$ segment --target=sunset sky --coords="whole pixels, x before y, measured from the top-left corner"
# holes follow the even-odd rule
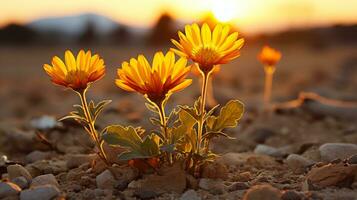
[[[220,21],[228,21],[236,24],[244,31],[249,32],[272,31],[293,27],[308,26],[342,23],[353,23],[357,22],[357,0],[249,0],[62,0],[58,1],[54,0],[2,0],[0,10],[0,26],[10,22],[26,23],[39,18],[64,16],[85,13],[94,13],[106,16],[119,22],[134,26],[148,27],[151,26],[162,12],[168,12],[182,21],[187,22],[199,19],[208,12],[212,12]]]

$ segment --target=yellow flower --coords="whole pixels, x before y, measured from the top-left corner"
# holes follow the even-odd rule
[[[275,66],[278,61],[280,61],[281,57],[282,56],[280,52],[275,49],[272,48],[266,45],[267,46],[264,46],[262,50],[258,55],[258,60],[260,60],[264,66],[271,67]]]
[[[178,33],[179,41],[171,39],[172,43],[179,49],[170,49],[180,56],[188,58],[199,64],[200,69],[205,73],[207,73],[211,71],[215,65],[225,64],[234,59],[240,56],[240,49],[244,43],[244,39],[238,39],[238,32],[234,32],[229,35],[230,29],[229,25],[225,25],[217,24],[212,32],[208,26],[205,22],[201,28],[201,30],[197,24],[187,25],[185,27],[185,34],[179,31]]]
[[[192,81],[191,79],[185,79],[190,71],[190,67],[186,67],[187,61],[185,58],[181,58],[175,62],[175,56],[173,52],[169,52],[165,55],[161,52],[157,52],[154,56],[151,67],[147,59],[143,55],[139,55],[137,59],[133,58],[128,62],[123,62],[121,67],[117,71],[118,79],[116,79],[116,85],[124,90],[132,92],[138,92],[144,95],[152,101],[156,103],[161,103],[166,97],[174,92],[180,91],[190,85]]]
[[[52,58],[52,66],[47,64],[44,65],[44,69],[49,76],[51,77],[51,81],[55,84],[70,88],[76,91],[80,91],[86,89],[90,83],[94,82],[102,78],[105,74],[105,70],[104,61],[97,54],[92,56],[90,51],[84,52],[82,49],[78,54],[76,59],[70,50],[65,51],[65,58],[64,63],[60,58],[56,56]]]

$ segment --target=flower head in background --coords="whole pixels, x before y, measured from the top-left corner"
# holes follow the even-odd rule
[[[84,52],[82,49],[75,58],[71,51],[67,50],[65,53],[65,57],[64,62],[57,56],[53,57],[51,65],[47,64],[44,65],[44,69],[49,76],[51,77],[51,81],[55,84],[70,88],[76,91],[84,90],[88,87],[90,83],[94,82],[102,78],[105,74],[105,70],[104,61],[96,54],[92,56],[91,51]]]
[[[179,41],[171,39],[172,43],[179,49],[170,49],[180,56],[188,58],[195,62],[199,64],[200,70],[205,73],[209,72],[213,69],[215,65],[225,64],[232,60],[240,56],[240,49],[244,43],[244,39],[238,39],[238,32],[234,32],[230,34],[230,25],[225,25],[217,24],[212,32],[209,27],[206,23],[200,28],[197,24],[187,25],[185,27],[185,34],[179,31],[178,33]]]
[[[121,88],[127,91],[140,93],[144,95],[153,102],[160,103],[169,95],[173,93],[181,90],[189,86],[192,82],[192,80],[186,78],[190,71],[190,67],[187,67],[187,61],[185,58],[181,58],[175,62],[175,56],[173,52],[169,52],[165,55],[161,52],[157,52],[154,56],[151,66],[143,55],[139,55],[137,59],[133,58],[128,62],[123,62],[121,67],[117,71],[118,79],[116,79],[116,85]]]
[[[264,46],[260,53],[258,55],[258,60],[260,60],[263,65],[269,67],[269,66],[272,67],[276,65],[280,60],[282,55],[281,54],[279,51],[266,45],[267,46]]]

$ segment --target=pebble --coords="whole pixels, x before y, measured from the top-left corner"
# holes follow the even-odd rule
[[[14,165],[9,165],[7,168],[7,170],[9,177],[10,180],[15,178],[17,177],[21,177],[21,176],[26,178],[28,182],[29,181],[33,180],[32,179],[32,177],[28,170],[22,166],[17,164]]]
[[[228,168],[224,164],[217,162],[212,162],[214,163],[209,163],[203,166],[202,169],[202,176],[203,178],[218,179],[227,179],[228,177]]]
[[[275,159],[269,156],[251,153],[226,153],[216,160],[228,166],[239,166],[248,164],[258,168],[262,168],[273,167],[277,165],[278,164],[275,160]]]
[[[67,158],[67,164],[66,164],[69,169],[77,168],[78,167],[82,165],[82,164],[89,163],[93,162],[96,158],[98,156],[95,154],[69,154]]]
[[[271,137],[275,135],[275,134],[272,130],[265,128],[261,128],[257,129],[248,135],[253,138],[253,141],[259,144],[261,144],[265,143],[266,140]]]
[[[350,164],[357,164],[357,155],[354,155],[350,157],[347,162]]]
[[[195,190],[189,189],[191,190],[188,190],[184,193],[182,195],[179,200],[201,200],[201,198],[197,193]]]
[[[262,144],[258,144],[254,150],[254,153],[259,154],[266,155],[274,157],[282,157],[286,154],[285,153],[276,148]]]
[[[51,152],[45,152],[36,150],[32,152],[26,156],[25,161],[28,163],[33,163],[40,160],[45,160],[50,158],[51,156]]]
[[[302,200],[303,197],[298,192],[291,190],[290,190],[283,192],[283,193],[281,197],[282,200]]]
[[[106,170],[100,174],[96,177],[96,184],[99,189],[113,189],[115,182],[115,180],[113,174],[108,170]]]
[[[356,155],[357,153],[357,146],[356,144],[344,143],[327,143],[320,146],[319,149],[322,161],[329,162],[330,162],[336,159],[345,159],[353,155]]]
[[[29,184],[29,183],[25,177],[21,176],[19,177],[17,177],[11,180],[11,182],[15,183],[17,185],[22,189],[28,188]]]
[[[297,154],[290,154],[286,159],[286,164],[295,172],[300,173],[304,172],[306,167],[311,166],[314,162],[304,157]]]
[[[40,186],[24,190],[20,193],[20,200],[49,200],[54,199],[54,198],[59,196],[60,194],[60,190],[56,187],[52,185],[42,185],[44,186]]]
[[[0,182],[0,199],[7,197],[13,196],[17,196],[21,191],[21,188],[15,184],[10,182]]]
[[[345,165],[345,164],[341,162],[342,163],[324,165],[320,167],[316,167],[311,169],[308,173],[306,177],[306,180],[303,185],[303,190],[309,190],[313,189],[326,187],[330,186],[345,187],[350,187],[352,184],[355,178],[357,170],[357,166],[353,165]]]
[[[245,182],[236,182],[234,183],[228,187],[228,191],[233,192],[231,191],[244,190],[249,188],[249,184]]]
[[[225,190],[225,186],[223,182],[221,180],[202,178],[199,182],[199,188],[203,189],[210,192],[210,193],[215,195],[219,194],[223,194]]]
[[[248,171],[244,172],[242,172],[238,174],[235,178],[237,181],[244,182],[250,181],[252,178],[252,176],[250,172]]]
[[[180,194],[184,191],[187,185],[186,180],[186,172],[182,169],[180,165],[175,165],[171,167],[163,168],[160,173],[163,175],[158,175],[152,174],[147,176],[140,180],[136,181],[132,181],[127,187],[134,189],[136,196],[140,196],[153,195],[153,194],[158,195],[165,193],[176,192],[174,193]]]
[[[45,115],[31,120],[30,123],[31,126],[36,129],[42,130],[46,130],[54,128],[57,126],[60,126],[61,124],[62,123],[58,122],[56,118],[52,116]]]
[[[44,185],[52,185],[58,187],[59,187],[59,183],[57,182],[56,177],[52,174],[44,174],[46,175],[41,175],[34,178],[31,183],[31,187],[34,187]]]
[[[243,200],[261,200],[265,199],[274,200],[281,200],[281,192],[277,189],[268,184],[263,184],[265,185],[257,185],[250,188],[245,194],[243,198]]]
[[[187,187],[193,189],[197,189],[198,187],[198,180],[193,176],[189,174],[187,174],[186,177]]]

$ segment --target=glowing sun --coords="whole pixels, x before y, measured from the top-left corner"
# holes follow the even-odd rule
[[[232,0],[212,0],[211,3],[211,10],[216,19],[222,22],[226,22],[230,21],[236,17],[238,12],[239,12],[239,8],[236,1]]]

